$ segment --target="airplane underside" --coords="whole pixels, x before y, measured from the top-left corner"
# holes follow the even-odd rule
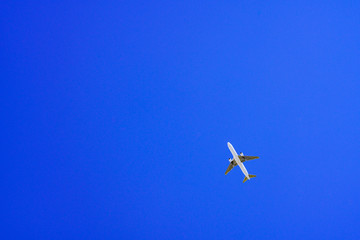
[[[229,161],[230,163],[225,173],[226,176],[235,166],[239,166],[241,170],[245,176],[243,183],[252,178],[256,177],[256,175],[253,175],[249,174],[245,167],[243,163],[244,162],[250,160],[257,159],[260,157],[254,156],[244,156],[244,155],[241,151],[240,155],[238,155],[233,147],[229,141],[227,144],[229,149],[233,156],[233,159],[229,158]]]

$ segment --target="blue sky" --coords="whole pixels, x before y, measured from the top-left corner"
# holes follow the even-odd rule
[[[360,70],[360,4],[354,1],[241,1],[179,2],[157,1],[59,2],[47,1],[16,3],[4,0],[1,4],[0,26],[1,96],[2,159],[1,177],[1,234],[3,239],[360,239],[359,174]],[[224,176],[231,154],[225,144],[231,142],[237,151],[261,157],[245,164],[249,172],[258,176],[243,184],[243,174],[236,168]]]

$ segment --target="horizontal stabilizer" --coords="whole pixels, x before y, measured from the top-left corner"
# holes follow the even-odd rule
[[[249,177],[252,178],[256,177],[256,175],[253,175],[249,174]],[[244,184],[248,179],[245,175],[245,177],[243,181]]]

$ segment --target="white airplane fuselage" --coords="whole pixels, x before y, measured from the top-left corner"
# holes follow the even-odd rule
[[[234,158],[234,159],[238,165],[241,169],[243,173],[246,177],[246,179],[247,177],[249,181],[250,179],[249,175],[245,167],[241,161],[240,160],[237,153],[236,152],[234,148],[230,142],[227,143],[229,149],[231,152]]]

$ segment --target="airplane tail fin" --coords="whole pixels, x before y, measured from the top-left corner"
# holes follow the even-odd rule
[[[253,175],[249,174],[249,177],[252,178],[256,177],[256,175]],[[244,184],[248,179],[246,176],[243,181]]]

